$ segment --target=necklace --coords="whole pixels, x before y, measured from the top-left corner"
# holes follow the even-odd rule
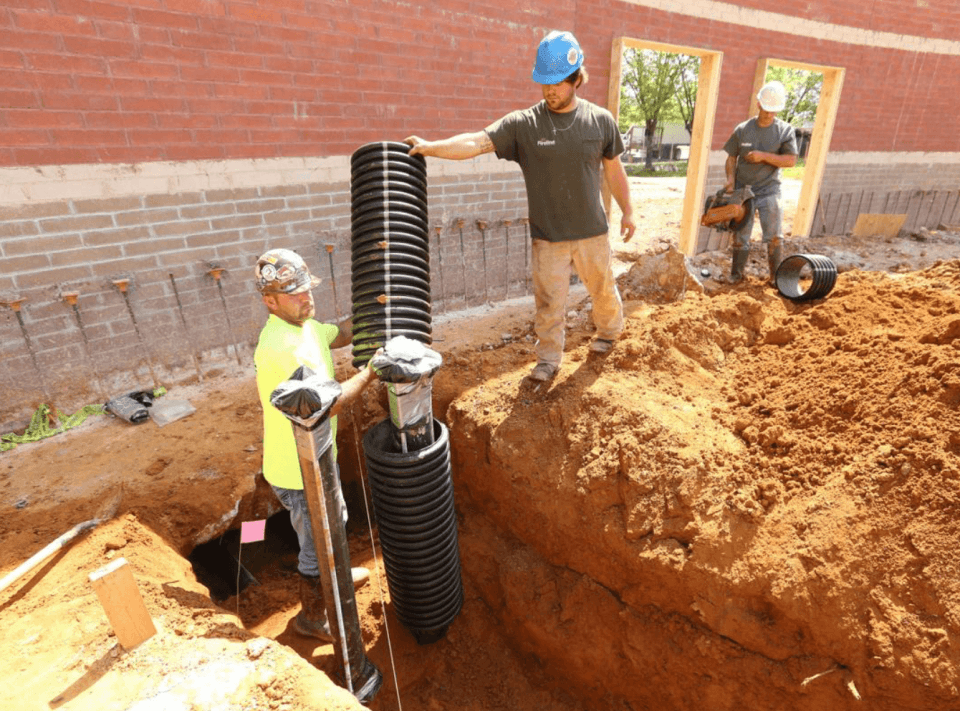
[[[554,136],[559,132],[565,131],[572,127],[576,121],[576,115],[579,110],[579,102],[571,112],[571,119],[569,125],[558,129],[552,118],[553,112],[549,108],[545,106],[545,111],[552,128]]]

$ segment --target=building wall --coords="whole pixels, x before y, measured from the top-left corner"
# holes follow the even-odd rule
[[[0,424],[23,424],[40,400],[53,401],[64,411],[126,389],[181,382],[222,366],[251,367],[252,348],[265,314],[249,278],[257,255],[269,246],[294,247],[325,280],[317,292],[320,317],[349,313],[349,156],[368,141],[401,140],[412,133],[432,139],[482,128],[508,111],[537,102],[540,89],[528,79],[536,43],[551,28],[570,28],[582,42],[591,79],[580,95],[606,105],[612,41],[619,35],[724,52],[710,173],[723,163],[720,148],[732,128],[747,115],[757,61],[764,57],[847,68],[824,184],[824,196],[857,191],[948,190],[958,185],[960,141],[953,120],[960,61],[960,13],[946,0],[912,3],[878,0],[865,12],[861,3],[812,1],[791,6],[758,0],[724,3],[711,0],[586,0],[505,6],[501,3],[448,0],[418,4],[373,0],[322,2],[306,0],[17,0],[0,8],[0,301],[15,305],[0,309]],[[526,292],[525,190],[517,167],[486,156],[467,162],[428,161],[435,313]],[[112,282],[129,279],[126,299]],[[76,310],[63,295],[77,293]],[[224,268],[219,284],[210,270]]]

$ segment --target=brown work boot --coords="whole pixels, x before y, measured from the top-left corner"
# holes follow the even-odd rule
[[[730,278],[730,283],[735,284],[744,280],[744,272],[749,256],[750,251],[747,247],[746,249],[734,249],[732,257],[732,262]]]
[[[298,634],[319,639],[331,643],[333,639],[327,619],[319,576],[312,577],[299,574],[299,595],[302,608],[293,621],[293,628]]]
[[[776,286],[776,272],[782,260],[782,241],[779,237],[770,241],[767,246],[768,266],[770,283]]]

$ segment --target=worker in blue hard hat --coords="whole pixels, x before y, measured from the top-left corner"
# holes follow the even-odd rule
[[[537,362],[529,377],[536,381],[550,381],[557,373],[563,357],[566,304],[572,267],[576,269],[591,296],[596,337],[589,348],[595,353],[608,353],[623,330],[623,307],[612,270],[612,254],[607,234],[608,225],[600,190],[604,179],[622,211],[621,233],[628,241],[636,230],[627,177],[619,157],[625,148],[615,120],[609,111],[577,96],[577,90],[588,81],[582,49],[572,32],[552,31],[539,43],[531,79],[541,85],[543,100],[527,109],[513,111],[478,132],[459,134],[443,140],[427,141],[415,135],[407,138],[411,154],[458,160],[493,152],[500,158],[518,162],[526,185],[531,232]]]

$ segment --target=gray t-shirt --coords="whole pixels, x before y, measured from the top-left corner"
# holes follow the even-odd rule
[[[776,194],[780,192],[779,168],[766,163],[748,163],[744,159],[749,152],[756,150],[771,153],[797,155],[798,151],[796,141],[794,128],[788,123],[775,117],[773,123],[766,127],[760,127],[756,116],[738,125],[723,147],[728,155],[738,157],[735,186],[738,189],[749,184],[753,192],[758,197]]]
[[[525,180],[532,237],[554,242],[588,238],[607,233],[608,225],[600,194],[603,175],[601,158],[613,159],[624,151],[622,139],[611,112],[578,97],[575,111],[560,114],[551,112],[543,101],[527,109],[511,112],[485,129],[493,144],[499,158],[519,163]]]

